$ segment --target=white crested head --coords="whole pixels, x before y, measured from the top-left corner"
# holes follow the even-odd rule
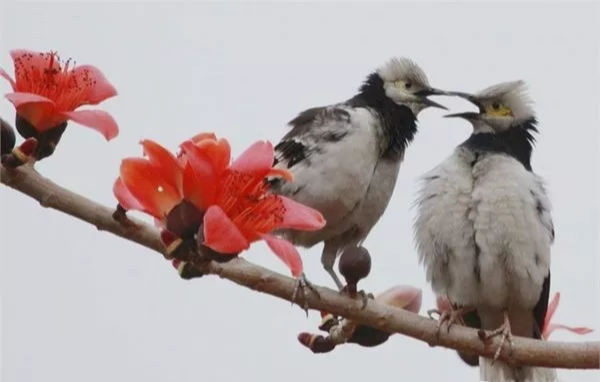
[[[521,80],[504,82],[486,88],[474,94],[472,96],[490,108],[489,113],[494,114],[503,114],[512,117],[516,122],[521,122],[529,119],[535,117],[535,113],[533,109],[533,101],[530,96],[528,88],[525,82]]]
[[[467,119],[473,124],[475,131],[488,132],[501,132],[513,128],[525,127],[535,123],[535,113],[533,109],[533,101],[529,95],[526,83],[521,80],[496,84],[488,87],[478,92],[472,94],[460,92],[449,92],[450,95],[456,95],[466,99],[478,106],[479,112],[474,112],[458,113],[449,115],[446,117],[461,117]]]
[[[402,57],[394,57],[378,68],[376,72],[383,82],[383,86],[386,96],[396,103],[410,108],[415,116],[421,111],[428,107],[436,107],[445,109],[446,108],[428,99],[426,96],[445,93],[442,91],[431,87],[428,79],[424,71],[415,62],[408,58]]]
[[[411,59],[403,57],[394,57],[389,60],[377,70],[378,74],[382,78],[384,82],[394,82],[399,80],[410,81],[413,83],[422,87],[429,87],[430,85],[427,77],[424,71]]]

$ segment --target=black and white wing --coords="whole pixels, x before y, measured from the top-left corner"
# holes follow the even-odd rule
[[[293,127],[275,147],[275,167],[288,169],[293,175],[293,181],[288,182],[278,179],[272,183],[274,191],[320,211],[327,221],[327,226],[334,225],[348,215],[365,196],[375,167],[379,157],[379,148],[377,129],[378,120],[368,108],[353,108],[343,104],[331,106],[312,108],[301,113],[288,124]]]

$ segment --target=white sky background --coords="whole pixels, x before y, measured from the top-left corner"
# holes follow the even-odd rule
[[[39,171],[64,186],[110,206],[116,203],[111,191],[121,158],[141,155],[140,138],[152,138],[173,149],[181,141],[201,131],[214,131],[230,140],[236,155],[257,139],[279,140],[286,131],[285,123],[303,109],[349,99],[370,71],[394,55],[410,56],[425,69],[433,86],[471,92],[501,81],[523,79],[529,83],[539,117],[541,134],[533,160],[534,171],[547,178],[557,235],[553,251],[552,292],[562,291],[562,300],[554,322],[600,329],[599,291],[598,106],[600,99],[599,8],[593,5],[491,4],[273,4],[105,3],[18,3],[4,0],[0,7],[1,22],[0,66],[13,73],[8,49],[58,50],[63,56],[98,66],[121,93],[100,106],[113,114],[122,129],[118,138],[107,144],[98,133],[71,123],[54,156],[38,164]],[[318,332],[319,314],[313,311],[308,320],[301,310],[275,298],[250,291],[215,277],[183,282],[169,263],[154,253],[54,211],[43,210],[29,198],[1,186],[2,214],[2,377],[5,382],[54,381],[233,381],[248,380],[302,382],[325,379],[352,382],[372,378],[401,381],[477,381],[479,372],[462,364],[454,352],[398,335],[374,349],[343,345],[327,355],[314,355],[298,343],[295,336],[302,331]],[[390,207],[365,244],[374,258],[371,276],[360,286],[376,293],[396,284],[412,284],[424,289],[423,312],[435,303],[413,246],[411,224],[417,177],[444,159],[471,131],[466,121],[442,119],[443,111],[429,109],[421,114],[419,135],[409,148]],[[302,252],[308,277],[320,285],[334,286],[320,265],[320,246]],[[244,254],[247,259],[286,274],[285,267],[260,243]],[[564,381],[597,381],[599,372],[560,371]],[[600,331],[583,337],[560,331],[550,339],[570,341],[600,340]],[[467,103],[457,99],[438,98],[455,112],[474,109]],[[12,121],[13,107],[4,99],[0,101],[0,115]],[[9,92],[8,83],[1,81],[0,93]]]

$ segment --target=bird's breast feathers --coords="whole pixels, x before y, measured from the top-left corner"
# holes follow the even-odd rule
[[[415,223],[415,237],[420,258],[436,293],[449,296],[454,302],[470,304],[480,301],[502,305],[509,299],[519,298],[515,303],[534,306],[539,298],[543,282],[549,271],[550,247],[553,240],[553,232],[549,202],[540,179],[511,156],[495,153],[476,153],[459,147],[452,156],[425,176],[417,201],[417,217]]]

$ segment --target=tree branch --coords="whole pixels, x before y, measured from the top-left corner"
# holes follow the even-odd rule
[[[317,287],[321,299],[311,293],[307,302],[309,308],[324,311],[347,318],[357,323],[394,333],[402,334],[429,343],[457,350],[472,352],[485,357],[492,357],[500,339],[495,339],[485,346],[479,338],[476,330],[456,325],[447,333],[443,330],[438,343],[435,334],[436,321],[415,314],[370,300],[365,308],[361,309],[362,301],[352,299],[328,288]],[[1,182],[7,186],[27,195],[36,200],[44,207],[55,209],[96,226],[100,230],[109,232],[163,254],[164,248],[157,231],[151,226],[133,218],[134,226],[127,227],[113,220],[112,215],[114,210],[99,204],[59,186],[38,173],[30,166],[23,166],[16,169],[1,168]],[[575,369],[600,369],[600,342],[573,343],[535,340],[516,337],[513,342],[514,348],[512,360],[516,363],[535,366]],[[295,280],[238,258],[226,263],[211,262],[201,266],[203,272],[217,275],[245,287],[290,301],[295,284]],[[503,353],[500,358],[507,361],[507,356]]]

